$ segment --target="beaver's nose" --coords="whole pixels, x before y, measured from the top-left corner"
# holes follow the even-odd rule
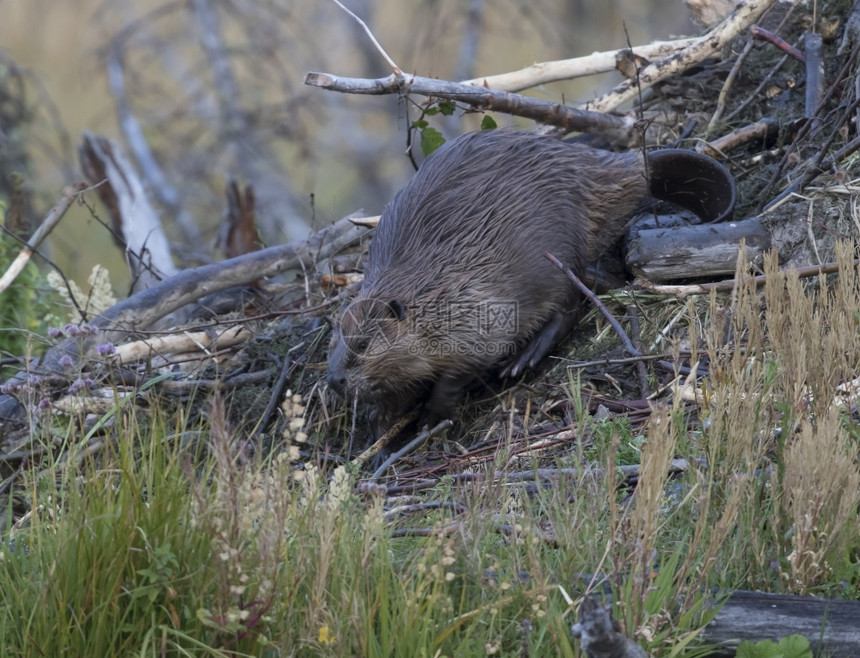
[[[346,376],[341,372],[334,369],[330,369],[327,376],[328,385],[333,390],[340,395],[343,396],[346,386]]]

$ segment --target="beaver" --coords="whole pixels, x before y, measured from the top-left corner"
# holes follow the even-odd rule
[[[695,205],[702,197],[681,184],[682,191],[659,193],[657,185],[648,186],[642,153],[610,153],[531,132],[512,130],[493,130],[464,134],[429,155],[410,182],[385,207],[369,249],[361,291],[336,319],[330,348],[328,382],[333,389],[371,403],[389,421],[429,393],[424,416],[429,420],[450,417],[466,385],[492,370],[511,377],[537,364],[576,323],[579,294],[566,276],[543,256],[550,251],[578,275],[623,235],[633,214],[649,199],[649,187],[656,196],[669,196],[683,205]],[[669,169],[665,159],[648,157],[657,169]],[[707,157],[682,150],[697,160]]]

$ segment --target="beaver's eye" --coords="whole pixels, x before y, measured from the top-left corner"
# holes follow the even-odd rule
[[[369,340],[366,338],[361,338],[356,340],[352,347],[353,351],[357,353],[365,353],[369,345]]]
[[[392,317],[401,322],[404,318],[406,313],[406,308],[403,302],[395,299],[388,303],[388,309]]]

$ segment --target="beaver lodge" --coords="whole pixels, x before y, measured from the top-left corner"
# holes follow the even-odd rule
[[[378,44],[390,75],[375,79],[308,73],[306,92],[390,95],[392,105],[408,98],[411,155],[416,160],[443,141],[446,117],[477,115],[482,129],[511,123],[563,136],[577,133],[594,146],[620,152],[673,147],[711,156],[731,173],[738,193],[731,218],[712,224],[662,204],[643,212],[607,257],[592,263],[583,279],[596,296],[566,339],[541,363],[515,377],[482,376],[467,389],[452,418],[421,423],[420,405],[376,424],[368,405],[334,395],[325,377],[333,321],[355,293],[378,218],[356,212],[299,240],[263,248],[256,226],[255,179],[228,182],[218,245],[225,260],[187,267],[176,266],[159,215],[148,200],[153,185],[150,169],[142,181],[123,146],[100,135],[84,134],[79,149],[81,182],[65,189],[33,233],[13,224],[20,214],[13,198],[6,207],[6,227],[24,241],[5,246],[0,293],[49,288],[27,260],[74,202],[103,204],[93,211],[105,220],[129,263],[130,295],[103,304],[104,280],[83,293],[65,281],[50,330],[19,344],[0,385],[0,462],[6,504],[0,586],[24,586],[23,573],[60,573],[58,610],[77,607],[97,618],[83,597],[73,604],[72,561],[57,543],[55,523],[72,523],[82,509],[128,521],[128,535],[117,536],[82,512],[70,547],[116,542],[130,566],[118,566],[116,606],[159,600],[159,632],[179,647],[195,636],[217,655],[451,655],[459,648],[522,655],[653,656],[698,646],[704,656],[768,650],[759,640],[799,647],[794,655],[857,656],[860,581],[860,6],[837,0],[812,4],[747,0],[722,11],[706,2],[700,34],[459,82],[431,79],[404,72]],[[616,87],[584,104],[561,104],[529,90],[597,68],[621,71]],[[196,560],[204,589],[192,596]],[[147,526],[157,508],[164,523]]]

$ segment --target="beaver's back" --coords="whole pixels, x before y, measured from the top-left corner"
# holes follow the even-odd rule
[[[550,251],[578,273],[621,235],[633,210],[646,197],[646,185],[639,155],[607,153],[527,132],[496,130],[466,134],[429,156],[418,173],[386,207],[373,240],[366,266],[362,296],[396,299],[419,304],[440,299],[455,303],[508,302],[518,304],[520,339],[524,339],[564,305],[570,296],[570,283],[542,254]]]

